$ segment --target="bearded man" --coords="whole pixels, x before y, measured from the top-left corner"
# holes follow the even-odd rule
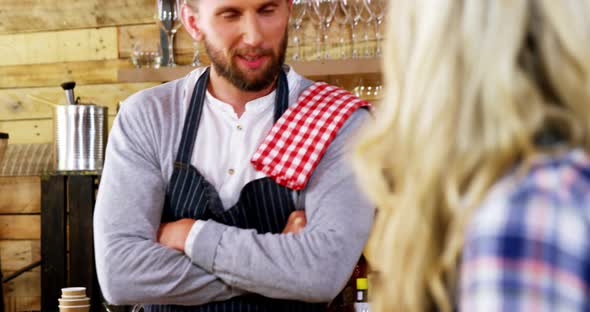
[[[111,131],[94,215],[94,231],[97,272],[104,297],[113,304],[143,304],[146,311],[322,311],[345,285],[365,245],[374,215],[373,207],[360,190],[346,157],[351,137],[369,115],[366,103],[343,90],[324,83],[315,83],[298,74],[284,62],[287,43],[287,28],[292,3],[287,0],[192,0],[182,6],[181,15],[184,26],[193,39],[204,43],[212,66],[195,69],[185,77],[132,95],[122,105]]]

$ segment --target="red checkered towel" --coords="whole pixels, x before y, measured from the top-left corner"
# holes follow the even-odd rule
[[[371,105],[369,103],[356,97],[347,91],[323,82],[319,82],[312,85],[301,94],[296,104],[291,106],[274,125],[265,139],[254,154],[251,161],[256,169],[265,173],[279,184],[295,190],[300,190],[304,188],[315,168],[338,131],[351,114],[358,108]]]

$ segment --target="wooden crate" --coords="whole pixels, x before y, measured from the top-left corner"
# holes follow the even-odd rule
[[[21,177],[0,177],[0,265],[2,274],[5,277],[26,266],[39,260],[41,256],[40,245],[40,178],[35,176],[23,176]],[[41,306],[40,268],[36,268],[3,285],[3,295],[5,306],[5,311],[9,312],[18,311],[39,311]]]

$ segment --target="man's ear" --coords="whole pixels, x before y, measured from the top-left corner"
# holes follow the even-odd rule
[[[202,33],[197,25],[197,21],[198,15],[184,2],[181,9],[181,19],[184,26],[187,31],[192,38],[197,41],[201,41],[203,37]]]

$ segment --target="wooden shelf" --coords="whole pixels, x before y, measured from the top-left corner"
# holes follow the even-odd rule
[[[381,73],[381,59],[360,59],[358,60],[340,60],[318,61],[288,62],[288,64],[294,68],[296,72],[304,76],[319,76],[342,75],[367,74]],[[157,82],[174,80],[182,77],[196,68],[189,66],[179,66],[177,67],[162,67],[157,69],[151,68],[120,68],[118,71],[118,81],[123,82]]]

